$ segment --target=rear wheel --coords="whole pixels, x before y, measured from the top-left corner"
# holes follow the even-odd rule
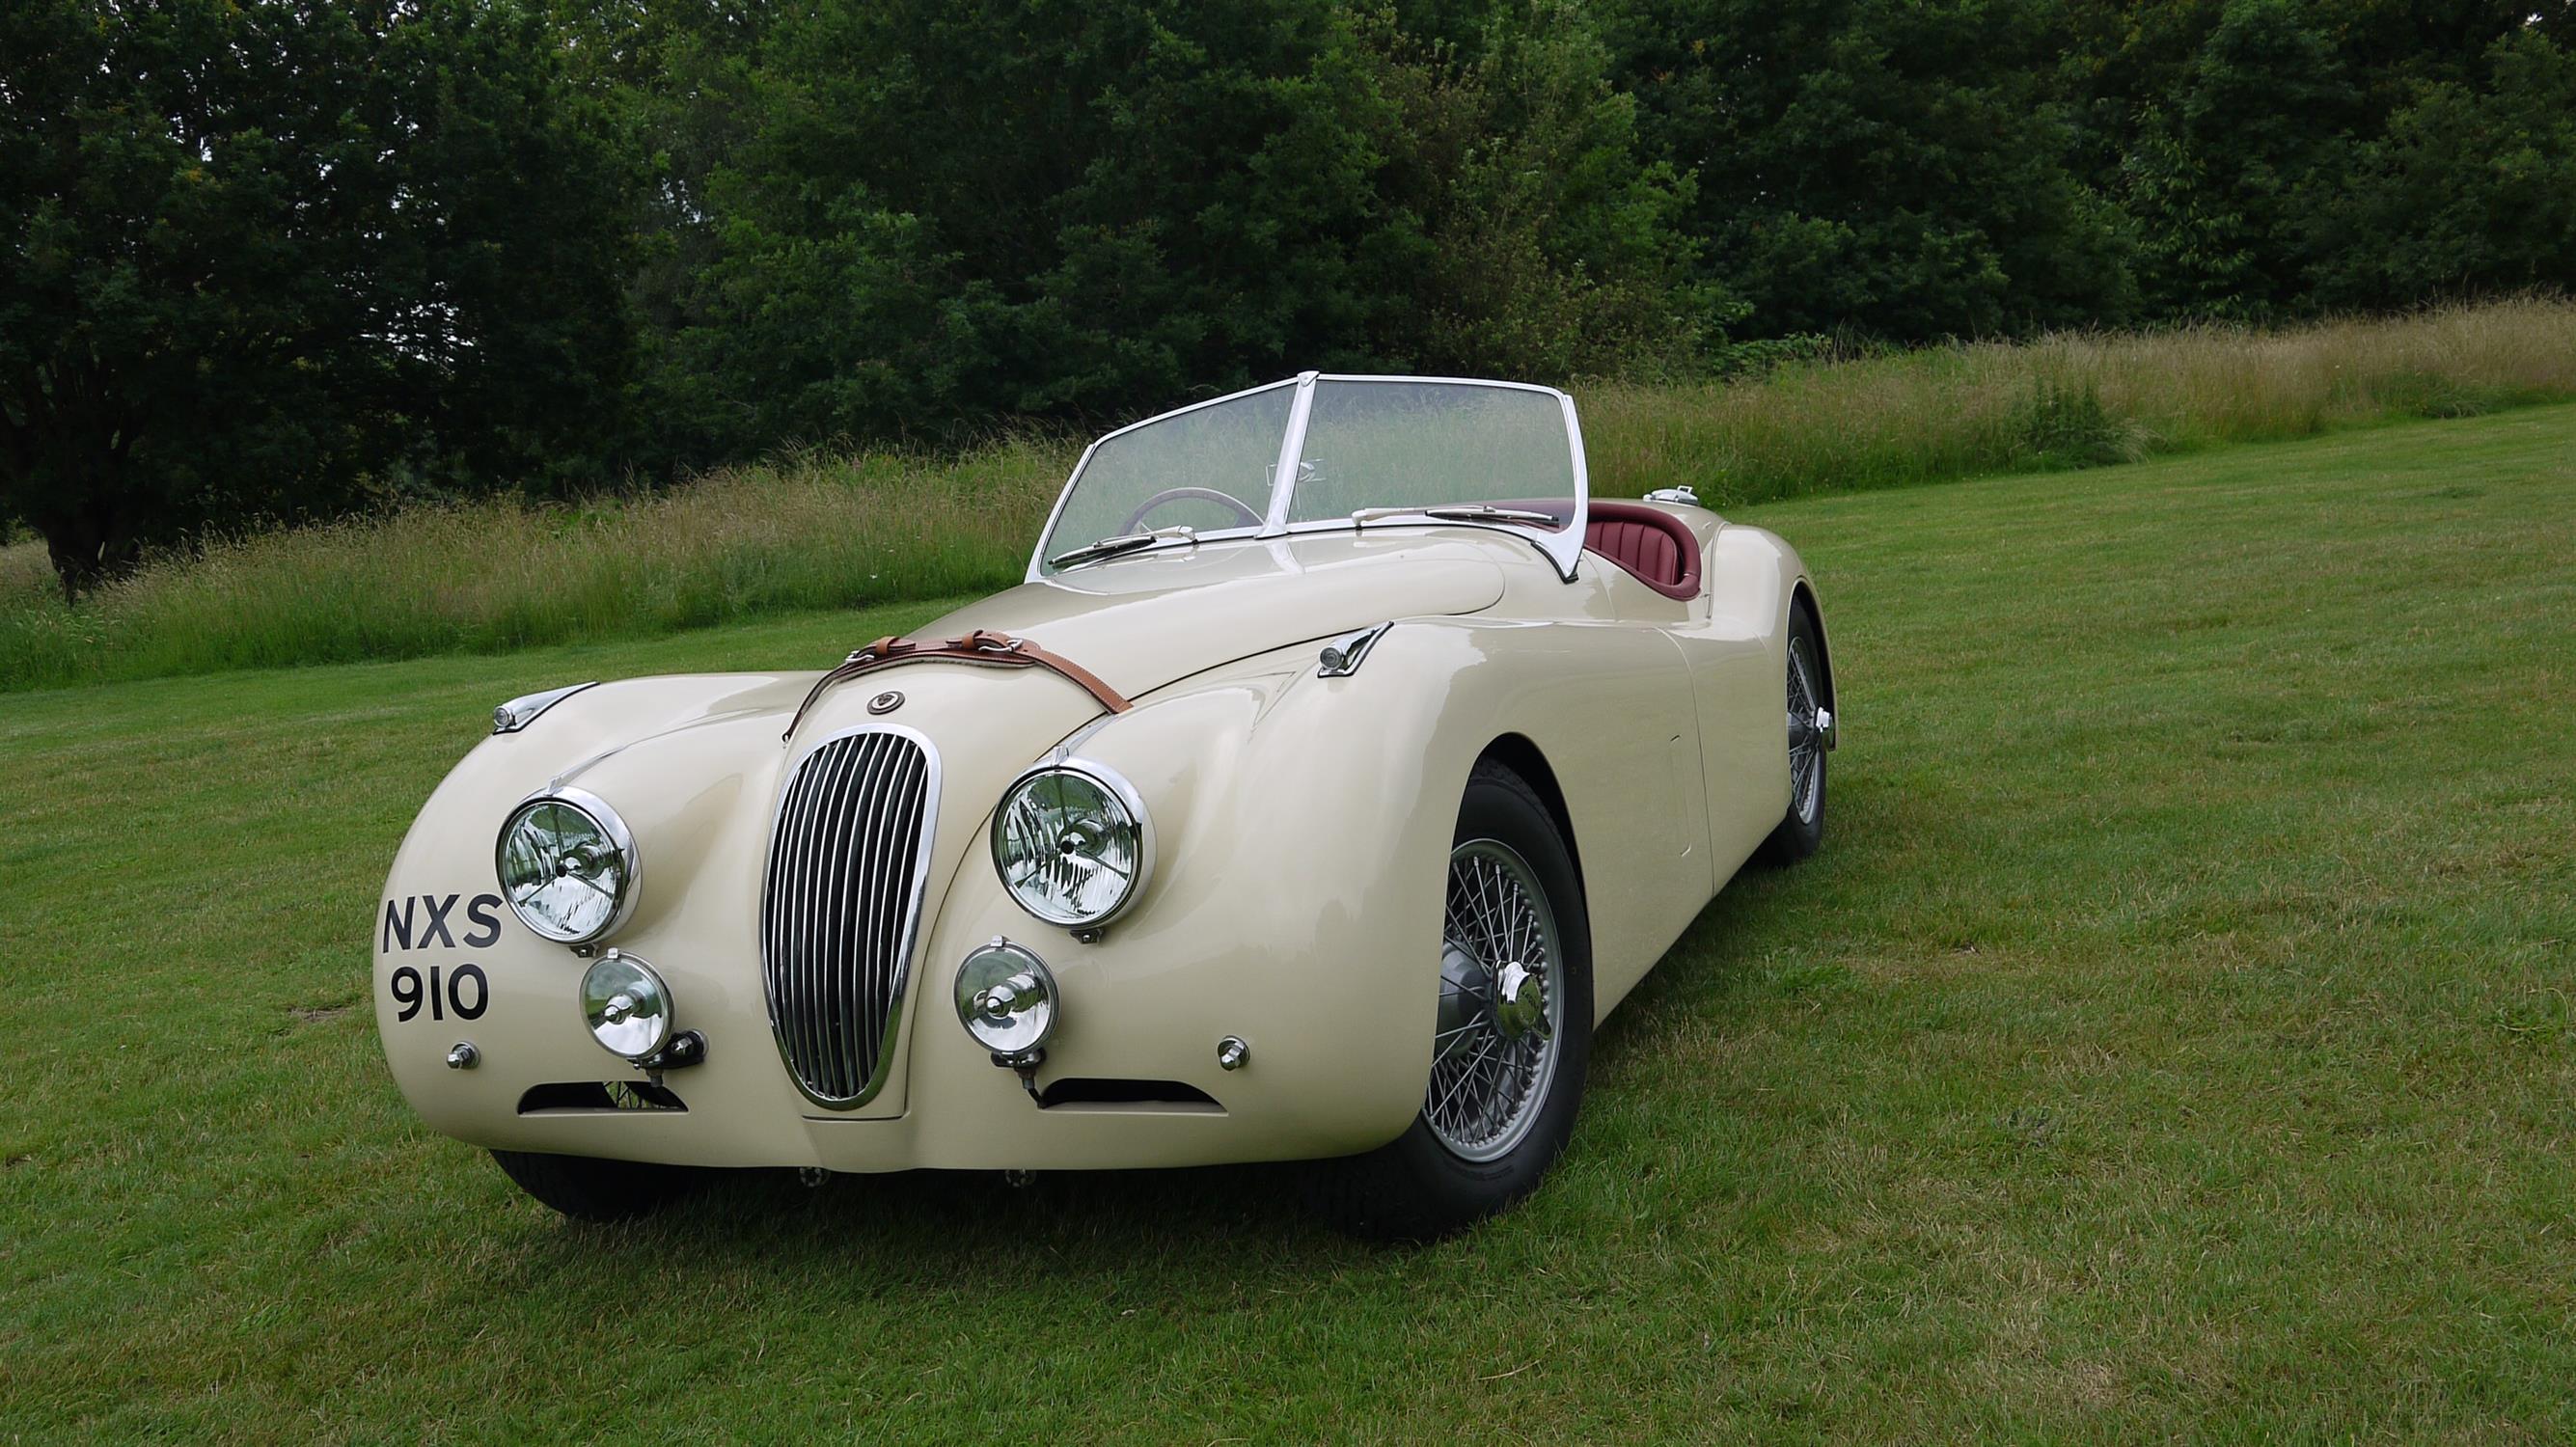
[[[705,1173],[686,1167],[649,1163],[494,1149],[489,1154],[514,1183],[534,1199],[572,1219],[596,1222],[628,1220],[648,1214],[697,1187]]]
[[[1356,1234],[1389,1239],[1427,1239],[1448,1234],[1503,1209],[1534,1189],[1569,1139],[1585,1083],[1593,1011],[1588,922],[1573,860],[1547,809],[1526,782],[1498,764],[1479,764],[1464,795],[1448,868],[1431,1068],[1422,1109],[1403,1136],[1376,1151],[1319,1168],[1315,1203],[1336,1224]]]
[[[1785,681],[1790,797],[1786,815],[1760,848],[1764,861],[1776,865],[1792,864],[1811,856],[1821,844],[1825,817],[1828,751],[1825,731],[1831,717],[1823,684],[1821,640],[1805,607],[1791,607]]]

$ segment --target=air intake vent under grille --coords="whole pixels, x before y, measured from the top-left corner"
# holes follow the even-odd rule
[[[768,1005],[783,1057],[805,1093],[819,1103],[847,1109],[873,1096],[892,1052],[921,906],[936,806],[938,772],[936,754],[911,730],[871,728],[833,737],[801,760],[784,791],[771,842],[763,893],[761,952]]]

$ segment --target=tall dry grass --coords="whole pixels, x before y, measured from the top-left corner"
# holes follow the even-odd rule
[[[1015,581],[1075,449],[1022,438],[942,461],[888,454],[814,455],[719,473],[659,494],[565,509],[487,502],[226,542],[161,561],[70,609],[53,594],[40,547],[0,548],[0,687],[20,688],[246,667],[501,650],[554,641],[657,633],[781,612],[983,591]],[[2092,465],[2231,442],[2278,439],[2400,418],[2467,415],[2530,402],[2576,399],[2576,302],[2527,299],[2267,333],[2209,326],[2148,335],[2080,334],[1793,366],[1757,379],[1689,386],[1604,385],[1578,389],[1595,491],[1621,496],[1685,482],[1719,506],[1825,491],[1890,486],[1999,471]]]
[[[0,596],[0,682],[13,686],[458,652],[491,652],[577,639],[657,634],[776,613],[994,590],[1015,581],[1073,454],[1061,446],[1019,440],[946,461],[881,455],[813,456],[715,474],[659,495],[572,507],[532,507],[505,500],[411,509],[393,516],[227,541],[158,561],[71,609],[49,594]]]
[[[1729,504],[2025,469],[2094,465],[2219,444],[2292,438],[2336,427],[2413,417],[2464,416],[2532,402],[2576,399],[2576,301],[2530,298],[2266,332],[2214,325],[2143,334],[2062,334],[2023,344],[1972,344],[1866,359],[1795,365],[1755,381],[1690,387],[1609,385],[1580,395],[1595,491],[1630,495],[1689,479],[1706,500]]]

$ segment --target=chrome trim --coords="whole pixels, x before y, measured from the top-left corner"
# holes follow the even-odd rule
[[[643,888],[640,854],[634,836],[619,814],[600,797],[577,787],[554,785],[533,791],[512,808],[495,840],[495,881],[514,917],[533,933],[552,942],[575,946],[592,944],[614,933],[627,921]],[[503,867],[504,852],[513,824],[532,806],[547,802],[564,803],[591,818],[619,852],[629,886],[619,895],[607,921],[596,931],[578,935],[558,935],[532,922],[513,899]]]
[[[576,693],[597,686],[597,679],[577,684],[513,698],[496,707],[493,712],[494,726],[493,735],[522,731],[553,706]]]
[[[759,949],[764,998],[783,1067],[808,1100],[829,1110],[852,1110],[877,1096],[891,1072],[922,927],[927,881],[936,838],[942,769],[938,751],[924,734],[902,725],[865,724],[822,737],[797,760],[780,786],[762,872]],[[901,921],[869,915],[863,906],[891,886],[901,890]],[[901,740],[913,757],[891,748],[872,755],[848,741],[882,736]],[[909,793],[917,789],[919,816],[908,841],[896,834]],[[837,774],[817,775],[814,789],[798,792],[818,758]],[[868,1025],[875,1024],[873,1057],[868,1054]],[[908,842],[912,853],[907,870],[900,848]]]
[[[1702,505],[1691,485],[1650,490],[1643,495],[1643,501],[1698,507]]]
[[[1341,637],[1320,650],[1315,676],[1326,678],[1347,677],[1356,673],[1377,641],[1394,625],[1390,620]]]
[[[1000,795],[987,830],[989,856],[1007,896],[1026,913],[1044,923],[1073,930],[1081,943],[1095,942],[1098,931],[1123,914],[1141,897],[1152,880],[1156,859],[1154,826],[1140,794],[1122,774],[1106,765],[1078,756],[1059,757],[1052,753],[1014,777]],[[1013,796],[1024,785],[1038,776],[1060,771],[1084,777],[1108,790],[1129,812],[1136,822],[1139,838],[1139,866],[1129,888],[1107,912],[1089,919],[1057,919],[1036,911],[1013,890],[1003,870],[1001,850],[1003,820]]]
[[[1310,370],[1299,373],[1294,380],[1296,389],[1272,474],[1273,483],[1264,521],[1258,535],[1264,537],[1282,536],[1287,530],[1289,509],[1302,464],[1304,444],[1311,419],[1314,392],[1320,373]]]
[[[1239,1036],[1230,1035],[1220,1038],[1216,1048],[1216,1059],[1221,1069],[1230,1072],[1241,1069],[1247,1064],[1250,1053],[1248,1043]]]

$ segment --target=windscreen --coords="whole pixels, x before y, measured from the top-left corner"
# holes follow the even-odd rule
[[[1549,512],[1560,530],[1571,517],[1576,487],[1573,455],[1563,407],[1553,393],[1464,382],[1325,380],[1316,385],[1288,521],[1292,523],[1345,519],[1362,509],[1419,508],[1476,504]]]
[[[1097,444],[1073,481],[1040,554],[1048,559],[1100,539],[1152,529],[1185,526],[1203,533],[1259,527],[1268,512],[1272,481],[1294,398],[1294,382],[1284,383],[1176,413],[1109,436]]]

